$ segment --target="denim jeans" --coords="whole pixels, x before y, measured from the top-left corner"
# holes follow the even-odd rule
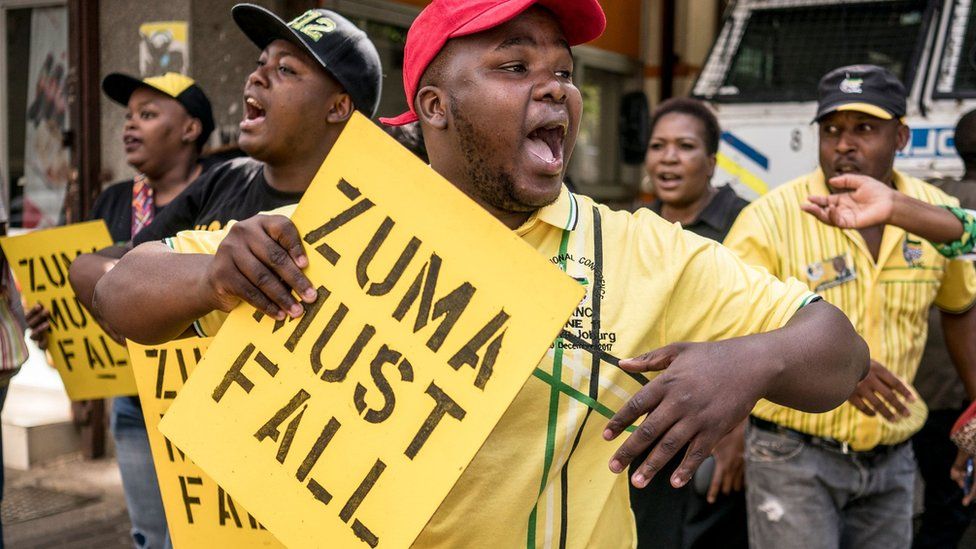
[[[750,547],[756,548],[792,548],[817,549],[853,548],[862,549],[908,549],[912,541],[912,502],[914,487],[915,463],[911,445],[905,444],[880,457],[862,458],[808,444],[796,437],[762,430],[750,425],[746,439],[746,483]]]
[[[132,526],[131,532],[134,544],[137,549],[163,549],[171,546],[169,538],[166,520],[142,411],[133,397],[118,397],[113,400],[111,419],[111,426],[129,515]]]

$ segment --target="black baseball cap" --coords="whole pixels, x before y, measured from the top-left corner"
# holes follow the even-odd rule
[[[276,39],[284,39],[304,50],[341,84],[352,99],[356,109],[371,117],[375,114],[379,104],[382,80],[382,72],[380,58],[376,48],[365,33],[345,18],[331,11],[323,9],[309,10],[287,23],[267,9],[253,4],[237,4],[232,9],[232,16],[243,33],[262,50]]]
[[[102,80],[102,89],[109,98],[126,107],[131,96],[136,89],[142,87],[151,89],[173,98],[183,106],[191,117],[200,120],[202,127],[201,133],[197,140],[197,146],[201,147],[205,144],[215,127],[211,104],[205,93],[195,82],[192,78],[175,72],[169,72],[160,76],[154,76],[141,79],[121,73],[111,73]]]
[[[896,76],[884,68],[874,65],[852,65],[834,69],[823,76],[818,85],[818,107],[815,121],[819,121],[828,114],[845,110],[862,112],[881,119],[889,120],[905,116],[907,108],[907,93],[904,86]]]

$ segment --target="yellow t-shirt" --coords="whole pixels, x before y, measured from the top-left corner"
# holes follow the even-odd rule
[[[797,281],[782,282],[737,260],[731,252],[711,241],[689,233],[645,210],[635,214],[613,211],[564,189],[556,203],[542,209],[515,232],[587,288],[586,295],[567,324],[565,336],[556,341],[416,541],[416,547],[549,547],[565,542],[566,547],[610,548],[631,547],[635,542],[633,519],[629,503],[628,476],[611,474],[607,463],[620,442],[608,443],[601,438],[607,419],[641,387],[640,381],[613,365],[616,358],[631,357],[673,342],[717,340],[780,328],[815,295]],[[180,233],[171,244],[178,251],[214,252],[220,233]]]
[[[207,228],[189,231],[182,231],[175,236],[164,239],[163,242],[175,251],[182,253],[213,254],[221,242],[226,236],[237,220],[231,220],[222,228]],[[227,317],[227,313],[220,311],[214,311],[194,322],[193,328],[199,337],[214,337]],[[297,207],[297,204],[291,204],[266,212],[260,212],[265,215],[279,215],[290,216]]]
[[[971,263],[944,259],[929,242],[894,226],[885,226],[878,262],[874,261],[862,236],[855,230],[842,230],[823,224],[799,208],[809,195],[825,195],[829,192],[820,170],[787,183],[742,210],[724,243],[748,263],[763,266],[780,279],[795,277],[843,311],[869,346],[872,358],[909,383],[914,379],[926,340],[928,311],[933,303],[947,312],[967,311],[976,298],[976,274]],[[830,412],[819,414],[804,413],[763,401],[754,410],[753,415],[792,429],[849,443],[854,450],[867,450],[879,444],[895,444],[908,439],[924,422],[928,410],[919,398],[910,406],[912,417],[893,424],[879,416],[868,417],[847,403]],[[958,205],[957,201],[931,185],[896,172],[894,180],[898,190],[917,199],[936,205]]]

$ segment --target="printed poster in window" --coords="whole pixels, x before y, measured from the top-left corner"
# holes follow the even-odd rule
[[[54,226],[58,224],[71,169],[69,151],[63,144],[62,133],[68,129],[66,78],[68,65],[67,52],[67,12],[63,7],[33,8],[31,23],[31,44],[28,68],[28,89],[26,109],[25,162],[24,187],[23,226],[29,228]]]
[[[139,58],[140,73],[143,77],[160,75],[170,72],[188,74],[189,67],[188,46],[188,25],[186,21],[163,21],[145,23],[139,26],[140,39]]]

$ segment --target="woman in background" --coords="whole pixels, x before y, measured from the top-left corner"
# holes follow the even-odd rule
[[[727,185],[716,188],[712,183],[721,132],[716,117],[703,102],[686,98],[676,98],[663,101],[651,115],[651,135],[645,159],[645,169],[656,199],[647,207],[668,221],[679,223],[687,230],[719,242],[723,240],[740,211],[748,204]],[[680,459],[676,459],[655,475],[649,486],[641,491],[631,486],[631,500],[636,520],[639,548],[747,548],[746,510],[743,489],[744,463],[744,423],[724,438],[690,483],[680,489],[673,489],[669,480]]]
[[[200,158],[201,152],[215,126],[211,104],[201,88],[189,76],[173,73],[142,79],[115,72],[103,80],[102,89],[109,98],[126,109],[122,138],[126,162],[137,171],[133,178],[111,185],[100,193],[88,218],[104,220],[113,241],[118,245],[126,246],[136,234],[151,223],[158,212],[178,196],[212,164]],[[137,549],[160,549],[171,546],[139,397],[122,396],[112,399],[111,427],[132,529],[133,543]],[[47,345],[48,312],[36,305],[26,315],[34,338],[42,348]],[[83,303],[91,303],[91,296],[78,295]],[[105,330],[109,335],[120,341],[110,330]]]

